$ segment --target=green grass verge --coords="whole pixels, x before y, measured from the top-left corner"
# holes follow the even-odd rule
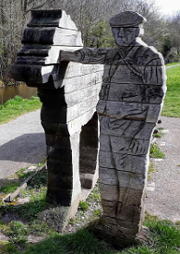
[[[112,247],[110,243],[98,239],[86,228],[79,229],[77,232],[69,234],[60,234],[53,231],[49,229],[45,223],[40,224],[36,220],[31,226],[20,222],[12,222],[8,224],[8,226],[1,225],[0,228],[9,238],[9,241],[3,244],[0,248],[3,254],[47,254],[45,253],[52,254],[56,253],[61,254],[123,254],[180,254],[180,229],[179,225],[166,220],[159,220],[157,217],[148,215],[145,221],[144,225],[148,227],[150,232],[147,239],[147,243],[143,243],[121,250],[117,250]],[[34,234],[35,231],[37,236],[42,235],[46,236],[44,239],[36,244],[32,244],[28,243],[28,234]]]
[[[29,100],[27,99],[23,99],[23,98],[19,96],[15,96],[15,98],[8,101],[3,105],[0,105],[0,124],[6,123],[7,122],[16,118],[20,115],[39,109],[41,107],[41,103],[38,97],[34,96]]]
[[[180,228],[178,224],[176,225],[170,221],[165,220],[163,221],[162,221],[154,217],[146,219],[144,224],[148,227],[151,233],[151,237],[152,247],[151,246],[152,252],[146,252],[149,253],[153,253],[172,254],[176,254],[180,253]]]
[[[37,203],[43,201],[41,195],[37,195],[38,191],[43,194],[42,188],[45,187],[43,172],[39,172],[40,176],[33,178],[28,190],[22,194],[23,196],[31,195],[31,200],[27,206],[27,209],[24,210],[24,204],[18,208],[14,208],[14,212],[20,210],[21,220],[14,220],[7,224],[7,223],[0,222],[0,232],[4,233],[10,239],[7,241],[0,241],[0,253],[5,254],[52,254],[56,253],[61,254],[133,254],[176,254],[180,253],[180,223],[175,224],[169,221],[165,221],[159,220],[157,216],[152,216],[147,212],[144,225],[148,227],[150,232],[146,241],[122,250],[118,250],[104,240],[99,240],[92,232],[92,227],[90,232],[88,224],[73,233],[67,233],[61,234],[56,232],[45,223],[38,220],[34,215],[29,214],[29,211],[34,209],[33,203]],[[91,194],[87,201],[90,208],[90,202],[99,202],[100,198],[98,185],[96,185],[95,189]],[[29,235],[36,237],[43,237],[38,243],[31,243],[27,240]],[[76,215],[73,220],[80,221],[86,212],[85,210],[82,215],[81,211],[81,218]],[[82,203],[79,208],[82,209]]]
[[[170,117],[180,117],[180,66],[175,66],[175,67],[167,69],[166,71],[167,75],[167,90],[164,102],[163,110],[162,111],[162,115]]]
[[[180,62],[172,62],[174,63],[170,63],[166,64],[167,67],[170,66],[180,65]]]

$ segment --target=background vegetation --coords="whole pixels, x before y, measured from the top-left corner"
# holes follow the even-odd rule
[[[179,61],[180,39],[180,11],[171,17],[163,17],[161,14],[159,9],[154,0],[110,0],[98,1],[94,0],[26,0],[1,0],[0,5],[0,80],[5,82],[10,80],[11,78],[9,71],[11,64],[15,60],[17,51],[21,48],[21,39],[23,31],[30,19],[30,12],[34,9],[63,9],[70,15],[82,33],[82,37],[84,46],[97,47],[112,47],[114,43],[108,22],[111,17],[121,11],[130,10],[136,11],[143,15],[148,21],[145,27],[145,32],[144,41],[148,44],[156,47],[164,55],[166,62]]]
[[[175,117],[180,117],[180,66],[178,65],[174,65],[173,68],[170,68],[166,70],[167,76],[167,92],[165,97],[164,104],[163,108],[162,115],[166,116]]]

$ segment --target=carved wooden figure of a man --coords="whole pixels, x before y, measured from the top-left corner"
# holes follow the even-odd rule
[[[84,48],[74,52],[68,52],[62,51],[60,57],[60,61],[71,61],[80,62],[86,64],[93,64],[100,63],[105,65],[104,69],[103,82],[99,101],[97,107],[100,123],[100,150],[99,155],[100,189],[102,201],[103,213],[101,220],[105,229],[107,234],[118,239],[119,243],[125,245],[133,242],[137,233],[141,230],[143,219],[145,190],[147,175],[150,139],[162,107],[163,100],[166,89],[165,82],[166,78],[164,64],[162,56],[152,47],[147,46],[140,38],[143,33],[143,23],[147,20],[136,12],[126,11],[115,16],[110,19],[110,24],[115,41],[118,47],[111,49],[98,49]]]

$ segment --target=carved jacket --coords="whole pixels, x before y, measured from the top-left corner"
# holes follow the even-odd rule
[[[131,117],[146,121],[148,113],[149,103],[161,104],[166,89],[165,86],[165,79],[166,81],[164,62],[161,55],[155,48],[147,46],[143,41],[139,41],[128,47],[108,49],[96,49],[86,48],[76,51],[79,61],[85,64],[105,64],[104,71],[102,88],[100,94],[100,100],[97,107],[97,110],[100,115],[109,115],[116,118],[121,119],[125,117],[131,118]],[[119,104],[117,106],[117,110],[115,110],[115,104],[116,100]],[[129,107],[127,107],[127,102],[129,103]]]

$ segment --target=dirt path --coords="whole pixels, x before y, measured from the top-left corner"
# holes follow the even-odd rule
[[[12,121],[6,124],[0,125],[0,179],[4,178],[12,174],[18,170],[24,167],[31,165],[36,164],[42,161],[42,159],[46,157],[45,146],[45,142],[44,131],[41,125],[40,120],[40,110],[38,110],[33,112],[23,115]]]

